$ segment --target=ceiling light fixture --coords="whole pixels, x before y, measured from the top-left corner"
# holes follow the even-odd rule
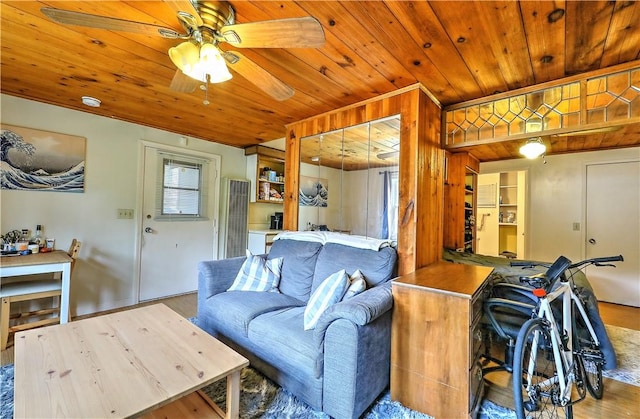
[[[392,151],[390,152],[386,152],[377,154],[376,157],[379,159],[383,160],[395,158],[399,156],[399,151]]]
[[[84,105],[97,108],[101,106],[101,101],[98,99],[93,97],[87,96],[82,96],[81,100]]]
[[[199,46],[190,41],[185,41],[174,47],[170,48],[168,52],[171,60],[185,75],[205,83],[218,83],[226,81],[232,78],[225,62],[217,47],[212,43],[206,42]]]
[[[539,136],[535,138],[532,138],[527,141],[527,143],[520,147],[519,152],[527,158],[530,159],[534,159],[544,154],[546,150],[546,147]]]

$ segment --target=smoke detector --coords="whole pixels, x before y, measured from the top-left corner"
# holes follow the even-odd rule
[[[88,96],[82,96],[82,103],[87,106],[92,107],[98,108],[101,104],[100,100],[96,98]]]

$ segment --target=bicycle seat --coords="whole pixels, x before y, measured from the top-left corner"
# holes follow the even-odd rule
[[[550,282],[548,278],[547,273],[541,273],[530,276],[523,276],[519,277],[519,282],[527,284],[534,288],[546,288]]]
[[[520,282],[528,284],[533,287],[547,289],[552,286],[555,282],[565,271],[571,265],[571,261],[567,258],[563,256],[559,256],[544,274],[542,273],[530,276],[523,276],[519,278]]]

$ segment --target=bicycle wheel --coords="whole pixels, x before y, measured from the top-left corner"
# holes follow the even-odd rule
[[[516,415],[518,419],[531,418],[565,418],[569,419],[573,418],[571,405],[565,406],[560,405],[560,390],[557,373],[557,369],[553,352],[550,331],[542,319],[536,318],[527,321],[522,327],[517,337],[513,367],[513,392]]]
[[[578,370],[582,372],[582,377],[589,393],[596,399],[602,399],[604,390],[602,372],[604,361],[604,355],[600,349],[593,340],[581,317],[576,318],[577,311],[574,303],[573,307],[574,313],[573,317],[574,321],[573,325],[574,335],[573,339],[574,343],[574,353],[576,358],[576,362],[580,363]]]

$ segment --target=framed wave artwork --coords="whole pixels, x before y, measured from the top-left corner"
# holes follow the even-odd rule
[[[299,206],[328,207],[328,183],[327,179],[304,176],[300,176]]]
[[[1,124],[1,153],[0,157],[1,171],[1,188],[7,190],[49,191],[83,193],[84,189],[86,138],[82,137],[16,126]]]

